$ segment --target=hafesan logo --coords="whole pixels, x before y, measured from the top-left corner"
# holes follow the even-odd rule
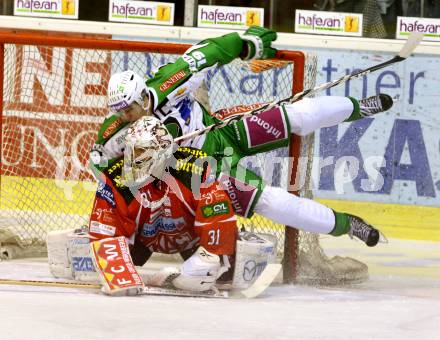
[[[170,25],[174,24],[174,3],[163,3],[146,1],[118,0],[110,0],[109,7],[109,21],[123,22],[140,23],[151,24]]]
[[[355,16],[354,16],[349,15],[345,16],[345,32],[359,32],[359,18]]]
[[[423,33],[423,40],[432,41],[440,41],[440,19],[432,18],[406,17],[398,17],[396,27],[396,39],[406,39],[412,32],[417,31]]]
[[[264,12],[263,8],[232,7],[226,6],[212,6],[198,5],[198,27],[207,27],[211,28],[215,27],[220,28],[246,29],[250,26],[263,26]]]
[[[169,21],[170,19],[171,14],[171,10],[170,6],[163,5],[159,5],[158,4],[157,9],[156,17],[158,21]]]
[[[318,11],[300,10],[296,10],[295,19],[295,32],[300,33],[323,34],[334,35],[357,36],[362,36],[362,28],[363,18],[362,14],[352,13]]]
[[[79,0],[14,0],[14,15],[25,16],[42,17],[61,18],[78,19],[78,4]]]
[[[258,11],[250,10],[246,12],[246,25],[249,26],[260,26],[260,14]]]
[[[75,4],[74,0],[62,0],[62,8],[61,13],[64,15],[74,15],[75,11]]]

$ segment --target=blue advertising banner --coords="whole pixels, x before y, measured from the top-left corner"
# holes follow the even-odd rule
[[[352,96],[356,98],[363,98],[380,93],[388,93],[395,101],[391,110],[375,117],[319,130],[316,135],[314,173],[315,175],[315,196],[328,199],[341,199],[436,206],[440,204],[440,148],[438,131],[440,127],[439,108],[437,101],[440,85],[440,76],[438,72],[440,61],[439,57],[426,55],[415,55],[403,62],[326,91],[325,95]],[[318,70],[317,83],[326,82],[352,72],[384,61],[392,57],[392,54],[351,51],[346,52],[328,50],[318,53]]]

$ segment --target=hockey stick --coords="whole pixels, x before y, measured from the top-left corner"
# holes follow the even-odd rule
[[[309,95],[315,94],[320,91],[328,89],[350,80],[364,76],[370,73],[386,67],[395,63],[400,62],[408,58],[418,45],[423,38],[423,34],[419,32],[413,32],[398,54],[391,59],[384,62],[342,77],[330,82],[324,83],[313,88],[305,90],[282,100],[272,102],[254,110],[241,113],[202,129],[186,134],[175,139],[175,142],[179,142],[199,136],[215,130],[232,124],[245,118],[256,114],[262,111],[284,103],[292,103],[300,100]]]
[[[15,286],[30,286],[54,288],[81,289],[88,289],[98,291],[101,289],[101,285],[89,283],[81,282],[55,281],[34,280],[18,279],[0,279],[0,285]],[[189,297],[223,298],[229,298],[229,291],[219,291],[197,292],[185,291],[174,289],[149,286],[145,286],[139,295],[151,295]]]
[[[261,274],[252,285],[245,289],[228,291],[222,290],[212,290],[204,292],[195,292],[161,287],[145,286],[139,295],[153,295],[168,296],[191,297],[216,298],[231,298],[235,299],[246,298],[254,298],[262,294],[270,285],[274,281],[281,269],[281,264],[268,264]],[[99,290],[101,285],[89,283],[81,282],[53,281],[37,280],[15,279],[0,279],[0,285],[17,286],[31,286],[59,288],[69,288],[84,289]]]
[[[238,290],[231,292],[230,297],[235,298],[253,298],[257,297],[263,293],[273,282],[276,278],[282,268],[282,264],[269,263],[260,275],[252,285],[247,288],[243,290]]]

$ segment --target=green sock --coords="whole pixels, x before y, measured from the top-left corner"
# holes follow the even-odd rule
[[[360,113],[360,108],[358,100],[352,97],[346,97],[348,98],[352,101],[354,108],[352,113],[349,118],[346,119],[345,122],[349,122],[363,118]]]
[[[347,214],[334,211],[333,210],[335,217],[335,226],[333,230],[328,234],[330,234],[334,236],[340,236],[348,233],[350,229],[350,226]]]

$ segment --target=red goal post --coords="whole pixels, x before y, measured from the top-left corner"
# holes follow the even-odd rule
[[[92,180],[84,170],[94,133],[86,131],[98,130],[99,120],[107,114],[105,104],[106,88],[112,69],[112,52],[116,51],[181,55],[192,45],[172,43],[114,40],[73,36],[49,35],[36,32],[0,33],[0,98],[1,126],[0,141],[2,156],[0,177],[1,213],[1,229],[8,230],[6,239],[0,237],[0,245],[7,245],[11,238],[17,241],[16,249],[44,244],[45,232],[55,228],[78,227],[80,223],[85,223],[83,213],[91,205],[92,193],[79,202],[74,181],[87,182]],[[299,51],[278,51],[275,58],[292,65],[291,90],[295,93],[303,91],[306,55]],[[283,269],[285,282],[293,281],[296,276],[296,251],[298,244],[298,231],[292,228],[285,228]],[[294,135],[290,144],[289,154],[292,159],[289,184],[294,184],[298,174],[298,162],[301,151],[301,139]],[[59,205],[44,206],[45,202],[53,193],[45,190],[58,190],[59,186],[67,188],[67,194],[73,202],[65,202],[59,197],[55,198]],[[69,216],[83,216],[79,219],[61,216],[62,222],[53,220],[69,205]],[[81,166],[73,178],[64,175],[69,172],[74,172],[75,162]],[[73,61],[76,50],[91,51],[76,53],[88,60]],[[82,106],[77,97],[82,95],[92,102]],[[95,60],[90,55],[95,51],[103,51]],[[81,89],[73,88],[75,82],[80,83]],[[82,63],[83,69],[75,69],[77,63]],[[64,150],[73,144],[77,149]],[[91,74],[77,74],[85,70]],[[30,51],[37,55],[29,56]],[[61,180],[57,175],[62,172]]]

